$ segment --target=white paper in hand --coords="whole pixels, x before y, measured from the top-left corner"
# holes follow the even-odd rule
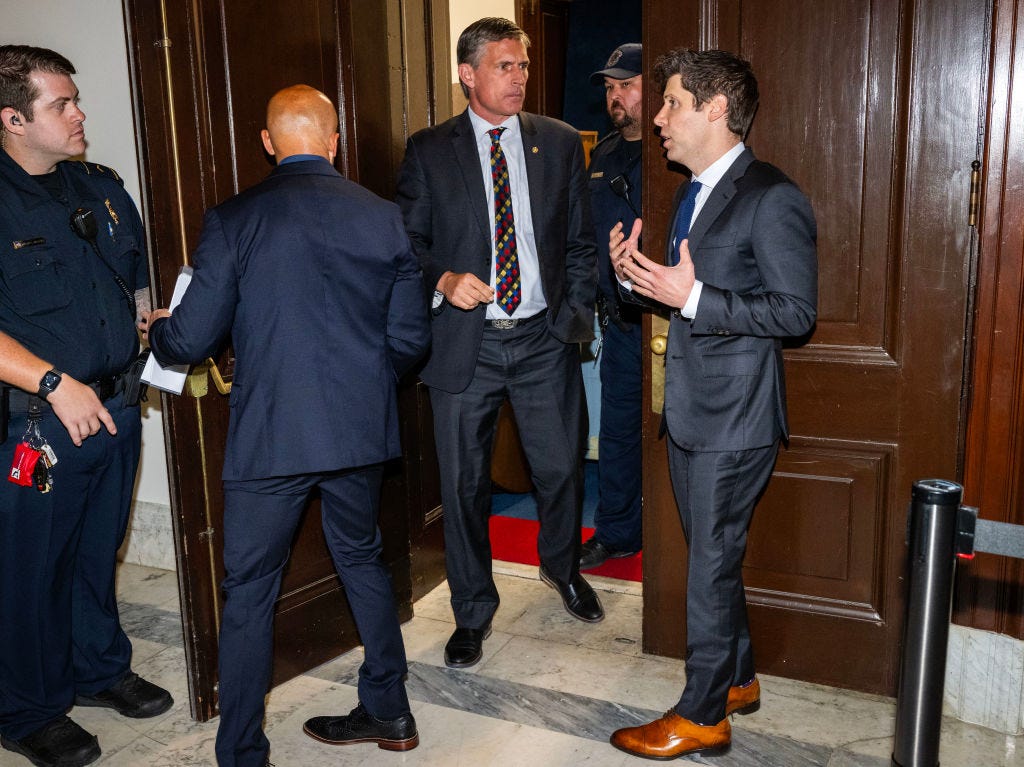
[[[183,388],[189,368],[189,364],[163,366],[157,361],[155,356],[151,354],[141,376],[141,380],[156,388],[175,394],[180,394]],[[191,280],[193,269],[188,266],[183,266],[179,273],[172,296],[169,308],[172,312],[180,302]]]

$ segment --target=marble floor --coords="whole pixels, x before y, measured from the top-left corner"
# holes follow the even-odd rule
[[[266,728],[272,744],[271,760],[279,767],[394,765],[538,767],[581,765],[616,767],[649,763],[614,750],[606,741],[613,729],[659,716],[677,699],[683,675],[682,662],[642,654],[640,647],[641,598],[637,584],[594,578],[606,610],[606,621],[588,626],[568,617],[553,592],[537,579],[536,568],[495,563],[502,603],[480,665],[468,670],[446,669],[441,652],[453,626],[444,583],[416,605],[416,617],[403,626],[410,667],[408,687],[421,738],[420,747],[404,754],[381,751],[371,744],[335,748],[314,741],[301,733],[303,720],[316,715],[346,713],[356,704],[355,680],[362,653],[356,649],[272,691],[268,701]],[[134,670],[173,691],[177,704],[166,714],[151,720],[126,720],[105,709],[76,708],[71,715],[86,729],[98,734],[104,756],[96,763],[110,767],[212,765],[216,721],[200,725],[189,718],[175,574],[126,564],[118,572],[122,619],[135,647]],[[725,767],[890,767],[895,704],[893,700],[762,675],[762,708],[750,717],[735,717],[732,749],[721,757],[693,757],[690,762]],[[943,767],[1024,765],[1024,737],[1014,738],[948,718],[943,721],[941,760]],[[0,750],[0,767],[28,767],[28,760]]]

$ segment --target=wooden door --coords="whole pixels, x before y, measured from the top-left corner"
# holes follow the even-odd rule
[[[561,119],[563,110],[569,19],[569,0],[519,0],[517,8],[518,23],[531,40],[530,57],[530,78],[523,107],[525,111]]]
[[[1024,525],[1024,351],[1024,111],[1019,107],[1024,93],[1024,80],[1018,74],[1024,61],[1024,0],[1009,0],[997,3],[993,15],[993,42],[984,159],[979,165],[979,241],[976,310],[963,484],[965,503],[979,508],[982,519]],[[953,620],[969,627],[1024,639],[1024,560],[980,552],[974,560],[958,568]]]
[[[978,157],[989,35],[989,3],[984,0],[940,0],[873,3],[862,0],[714,0],[681,4],[673,0],[647,0],[644,5],[645,68],[670,47],[725,48],[749,58],[760,83],[761,103],[748,142],[758,157],[780,166],[811,197],[819,227],[820,295],[818,323],[811,337],[785,351],[791,436],[754,516],[744,570],[757,665],[761,672],[893,695],[905,603],[905,526],[910,487],[920,477],[957,477],[973,239],[967,216],[971,163]],[[657,438],[658,416],[651,409],[645,423],[645,519],[644,644],[647,651],[681,657],[685,650],[684,621],[686,551],[667,476],[665,446]],[[656,140],[645,146],[645,240],[664,243],[672,193],[681,177],[667,169]],[[660,107],[660,95],[651,91],[646,108],[650,116]]]
[[[435,55],[446,61],[447,9],[437,19],[429,0],[405,0],[400,13],[386,0],[295,0],[289,3],[212,0],[179,3],[126,0],[135,105],[143,159],[143,195],[157,305],[166,305],[178,270],[197,243],[204,210],[265,177],[273,165],[258,142],[267,100],[278,88],[305,82],[327,93],[339,106],[342,137],[336,164],[341,173],[389,198],[406,131],[435,120],[435,101],[448,104],[446,63],[441,74],[428,65]],[[216,656],[223,571],[221,473],[228,415],[226,386],[230,384],[231,354],[228,347],[214,364],[195,367],[181,396],[163,398],[183,622],[193,716],[204,721],[216,714]],[[401,619],[412,616],[412,600],[443,579],[436,477],[429,472],[433,446],[422,386],[407,380],[399,392],[404,458],[387,466],[380,522],[384,535],[384,558],[390,570]],[[274,683],[282,682],[360,643],[322,534],[318,499],[313,497],[296,537],[276,608]]]

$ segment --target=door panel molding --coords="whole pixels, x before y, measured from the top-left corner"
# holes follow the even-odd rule
[[[820,343],[814,342],[798,348],[786,349],[785,358],[792,361],[813,362],[831,364],[842,364],[854,366],[862,366],[897,367],[899,363],[887,350],[877,347]]]
[[[770,485],[759,504],[748,537],[748,549],[744,564],[744,580],[751,592],[762,591],[805,602],[809,610],[814,603],[857,605],[858,612],[869,611],[877,620],[881,614],[884,591],[880,583],[885,561],[886,499],[890,493],[891,469],[898,446],[891,444],[793,437],[780,454]]]

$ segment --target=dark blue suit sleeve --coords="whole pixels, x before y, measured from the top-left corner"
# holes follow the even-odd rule
[[[775,185],[768,189],[758,205],[751,227],[751,250],[763,287],[761,291],[740,294],[705,282],[692,325],[693,334],[723,333],[763,337],[798,337],[810,332],[816,319],[817,289],[816,227],[810,203],[797,187],[789,183]]]
[[[430,189],[415,141],[409,139],[406,146],[406,151],[400,167],[396,191],[396,201],[402,212],[405,228],[418,256],[423,272],[422,277],[425,295],[432,295],[441,276],[447,269],[445,265],[436,263],[432,255],[433,236],[432,225],[432,201]]]
[[[200,242],[193,256],[194,272],[187,291],[170,319],[154,323],[149,332],[149,341],[154,354],[162,364],[177,364],[194,363],[213,355],[230,330],[238,300],[238,277],[234,249],[228,246],[220,219],[215,209],[206,213]]]
[[[397,270],[388,307],[387,330],[387,345],[389,358],[398,378],[410,369],[427,351],[430,341],[430,329],[422,274],[416,254],[399,221],[396,221],[396,237],[404,246],[397,259]]]

